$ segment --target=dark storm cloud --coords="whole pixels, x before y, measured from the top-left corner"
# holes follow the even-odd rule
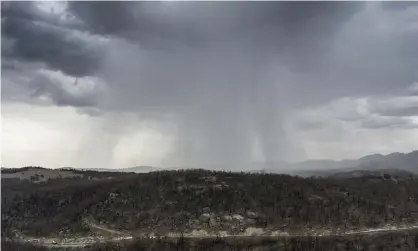
[[[170,3],[158,2],[119,2],[110,1],[106,2],[69,2],[69,11],[82,21],[89,28],[92,33],[114,37],[121,37],[140,44],[143,48],[160,49],[183,49],[191,47],[205,45],[209,42],[213,42],[222,38],[231,24],[234,12],[241,13],[240,4],[235,4],[237,8],[231,12],[225,11],[230,3],[222,4],[222,8],[217,4],[206,2],[178,2],[174,4],[173,9],[163,9],[170,8]],[[178,9],[184,9],[179,13],[177,13]]]
[[[122,3],[111,3],[105,4],[125,13],[115,16],[124,16],[106,30],[102,25],[110,21],[102,19],[110,16],[109,8],[81,8],[91,3],[83,3],[71,8],[84,12],[80,15],[76,10],[74,15],[89,24],[93,31],[103,34],[126,37],[130,41],[138,42],[143,51],[134,50],[134,46],[121,45],[115,53],[108,56],[109,60],[104,63],[105,74],[110,83],[119,83],[112,94],[118,101],[117,106],[134,107],[137,111],[153,109],[176,114],[180,117],[180,137],[176,148],[191,162],[211,163],[215,162],[230,163],[249,160],[253,138],[258,138],[266,159],[273,162],[287,158],[288,139],[281,125],[283,121],[283,111],[296,104],[289,102],[308,80],[292,81],[292,73],[278,68],[283,64],[295,70],[311,71],[318,66],[323,54],[317,47],[325,48],[333,43],[329,38],[336,34],[339,28],[358,8],[357,2],[351,5],[318,4],[297,4],[241,2],[217,3],[151,3],[143,4],[131,3],[121,8],[113,6]],[[132,26],[133,17],[141,18],[136,25]],[[101,12],[89,15],[87,10]],[[301,105],[305,100],[298,99],[297,105]],[[132,27],[137,27],[137,32],[132,33]],[[163,50],[157,52],[151,49]],[[275,86],[280,81],[280,87]]]
[[[322,63],[328,53],[333,42],[333,38],[347,21],[365,5],[360,2],[267,2],[263,15],[266,19],[252,26],[251,36],[257,36],[256,43],[261,44],[268,47],[283,58],[292,69],[298,71],[315,71],[319,68],[324,67]]]
[[[339,3],[327,2],[309,3],[267,2],[263,3],[251,2],[181,2],[172,4],[163,2],[69,2],[68,12],[75,16],[76,21],[64,23],[41,13],[31,2],[9,3],[9,7],[1,11],[4,18],[2,35],[17,40],[9,53],[26,60],[43,60],[50,66],[76,76],[85,75],[97,69],[100,59],[99,52],[74,38],[70,39],[72,35],[68,30],[60,30],[53,26],[60,24],[63,27],[84,28],[93,33],[123,37],[140,43],[144,48],[170,48],[183,49],[196,46],[200,49],[230,40],[239,40],[239,47],[245,46],[249,50],[265,51],[266,55],[276,54],[293,67],[304,70],[318,66],[324,51],[328,49],[331,36],[337,32],[340,26],[362,7],[362,3]]]
[[[64,27],[82,29],[84,28],[84,25],[78,20],[68,13],[60,13],[53,10],[55,12],[46,15],[36,6],[37,2],[21,1],[2,1],[1,4],[1,13],[2,17],[14,18],[22,20],[31,21],[37,21],[46,22],[54,25],[58,25]]]
[[[140,42],[142,46],[158,48],[175,48],[209,46],[230,39],[240,39],[240,44],[247,44],[249,50],[251,46],[268,47],[269,52],[282,54],[285,48],[292,53],[286,55],[288,63],[303,67],[312,67],[315,63],[308,60],[320,56],[329,46],[327,39],[338,31],[339,27],[363,6],[363,3],[307,2],[181,2],[174,3],[160,2],[75,2],[69,2],[69,10],[89,27],[93,33],[123,37]],[[302,61],[296,59],[300,57],[306,58]],[[307,36],[311,39],[301,39]]]
[[[59,26],[54,22],[48,18],[40,18],[41,15],[34,6],[32,2],[9,2],[10,6],[6,9],[2,8],[2,42],[8,39],[8,47],[2,46],[2,60],[17,59],[24,61],[41,62],[46,63],[51,69],[60,70],[70,75],[77,76],[91,75],[98,69],[101,58],[99,57],[102,50],[100,44],[89,43],[86,39],[82,37],[82,33],[76,34],[77,30],[73,31],[67,27]]]
[[[142,34],[146,36],[148,32],[154,32],[157,27],[144,18],[140,10],[141,6],[149,3],[135,2],[115,2],[111,1],[101,2],[79,2],[75,1],[69,3],[69,11],[71,12],[80,19],[89,27],[91,32],[105,35],[124,36],[129,36],[129,34]]]
[[[71,76],[97,75],[105,79],[109,89],[108,101],[99,108],[147,114],[173,115],[179,128],[176,157],[181,156],[183,162],[230,163],[249,160],[253,140],[257,137],[266,161],[285,160],[291,145],[282,126],[286,115],[294,109],[321,103],[344,96],[386,92],[409,85],[417,79],[417,31],[404,25],[416,15],[409,10],[393,10],[388,14],[375,3],[343,2],[110,2],[69,2],[67,11],[76,21],[62,25],[50,18],[38,18],[33,8],[23,13],[16,11],[2,20],[2,39],[7,36],[11,43],[3,48],[9,58],[43,62],[53,69],[60,70]],[[69,104],[74,101],[54,85],[37,84],[41,93],[51,95],[57,104]],[[109,41],[104,48],[91,37],[105,38]],[[380,25],[382,20],[394,25]]]

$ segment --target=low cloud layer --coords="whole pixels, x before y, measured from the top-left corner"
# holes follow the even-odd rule
[[[170,150],[164,150],[163,163],[184,165],[245,163],[254,160],[255,151],[259,153],[258,158],[265,161],[298,160],[321,155],[310,154],[303,137],[295,136],[294,130],[306,131],[320,129],[327,120],[322,121],[314,108],[324,106],[331,107],[330,115],[338,113],[341,123],[357,123],[368,130],[394,129],[416,131],[414,119],[417,115],[416,84],[418,80],[418,6],[414,4],[392,4],[376,2],[306,2],[288,3],[282,2],[48,2],[2,2],[2,104],[9,105],[18,103],[76,109],[79,115],[91,119],[91,129],[75,157],[79,163],[86,162],[82,156],[97,142],[106,142],[97,154],[111,155],[127,133],[133,133],[135,126],[145,121],[166,137]],[[301,112],[310,111],[300,126],[289,121]],[[354,100],[367,103],[368,108],[358,107],[359,111],[352,111],[347,105]],[[332,101],[340,106],[332,108]],[[341,154],[329,154],[333,158]]]

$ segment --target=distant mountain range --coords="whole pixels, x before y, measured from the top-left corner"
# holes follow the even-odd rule
[[[81,169],[84,170],[94,171],[105,172],[126,172],[143,173],[157,171],[165,170],[163,169],[158,167],[148,166],[134,166],[136,167],[123,168],[119,169],[115,169],[97,168],[93,168]]]
[[[335,175],[342,172],[352,172],[360,170],[370,172],[382,172],[391,174],[396,173],[396,170],[404,171],[403,174],[409,173],[418,174],[418,150],[408,153],[393,153],[386,155],[378,154],[368,155],[358,159],[350,159],[338,161],[323,159],[325,160],[310,160],[302,162],[290,163],[286,162],[276,163],[254,163],[219,166],[206,166],[166,168],[162,168],[150,166],[141,166],[119,169],[87,169],[90,170],[103,171],[130,172],[141,173],[146,172],[166,170],[197,168],[213,170],[234,171],[255,172],[280,173],[304,176],[328,176]]]
[[[352,173],[352,175],[358,175],[360,170],[364,173],[370,172],[379,173],[395,173],[399,171],[399,175],[403,176],[407,173],[418,175],[418,150],[408,153],[401,153],[397,152],[386,155],[378,154],[368,155],[358,159],[350,159],[338,161],[323,159],[325,160],[310,160],[302,162],[288,163],[289,162],[273,163],[254,163],[219,166],[197,166],[171,167],[165,168],[150,166],[139,166],[117,169],[107,169],[103,168],[89,169],[81,169],[102,172],[127,172],[142,173],[166,170],[191,169],[202,169],[224,171],[262,172],[269,173],[280,173],[293,175],[297,175],[305,177],[310,176],[334,176],[340,173]]]
[[[269,168],[264,168],[258,170],[260,171],[276,173],[286,173],[303,176],[327,176],[334,175],[341,172],[350,172],[360,170],[371,171],[396,170],[406,171],[411,173],[418,174],[418,150],[408,153],[392,153],[387,155],[377,154],[370,155],[357,159],[353,159],[337,161],[329,160],[310,160],[303,162],[293,163],[269,164]]]

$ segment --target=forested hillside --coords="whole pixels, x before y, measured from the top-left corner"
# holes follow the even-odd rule
[[[398,179],[388,176],[383,177],[375,176],[342,179],[322,178],[302,178],[285,175],[218,172],[199,170],[165,171],[142,174],[117,175],[109,179],[87,179],[83,178],[53,179],[39,183],[2,179],[2,236],[13,236],[15,229],[28,236],[62,236],[78,234],[89,235],[91,230],[83,223],[85,218],[113,229],[127,231],[134,233],[166,235],[171,232],[187,232],[203,230],[207,233],[225,231],[230,234],[244,233],[250,229],[261,229],[265,234],[277,231],[293,234],[308,231],[339,231],[402,224],[412,224],[418,221],[418,180],[414,178]]]

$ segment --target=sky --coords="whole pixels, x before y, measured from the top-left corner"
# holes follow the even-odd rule
[[[413,2],[112,2],[3,2],[1,6],[1,112],[2,122],[1,157],[2,167],[16,167],[34,165],[52,168],[65,167],[88,168],[120,168],[141,165],[170,166],[229,165],[239,169],[240,164],[259,162],[302,161],[308,159],[340,159],[355,158],[374,153],[408,152],[418,149],[418,4]]]

